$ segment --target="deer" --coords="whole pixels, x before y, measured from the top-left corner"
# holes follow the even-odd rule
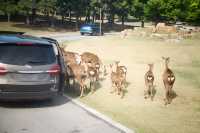
[[[85,52],[81,54],[81,58],[82,62],[86,63],[87,64],[91,67],[95,68],[97,72],[96,76],[98,77],[95,79],[99,80],[99,76],[100,72],[99,73],[100,67],[102,63],[98,56],[92,53],[88,52]]]
[[[127,67],[125,66],[119,66],[120,61],[115,61],[116,69],[117,73],[120,73],[124,78],[124,79],[123,83],[122,83],[125,88],[126,81],[127,69]]]
[[[87,66],[83,63],[79,64],[69,64],[69,66],[68,66],[70,69],[73,76],[73,80],[75,80],[77,81],[80,87],[79,90],[80,88],[80,97],[83,97],[84,90],[86,89],[86,83],[85,83],[87,76]],[[74,84],[75,81],[73,81]]]
[[[146,89],[144,92],[144,98],[146,99],[150,97],[151,97],[152,102],[154,97],[154,96],[153,92],[154,94],[153,90],[154,92],[154,86],[153,82],[154,84],[154,79],[153,68],[154,64],[148,64],[149,68],[149,69],[145,74],[144,76]]]
[[[165,100],[165,105],[169,104],[171,103],[173,98],[176,98],[173,96],[176,96],[176,94],[173,90],[173,86],[176,79],[174,74],[172,70],[170,69],[168,65],[170,61],[170,57],[162,57],[162,58],[165,62],[165,68],[164,72],[162,76],[165,89],[165,97],[164,102]]]
[[[90,81],[90,88],[92,93],[94,93],[95,89],[95,84],[97,81],[98,73],[96,69],[96,68],[89,66],[88,67],[87,72],[88,78]]]
[[[81,56],[77,53],[68,51],[65,51],[63,55],[64,57],[65,63],[66,65],[75,64],[80,64],[81,60]]]
[[[111,64],[110,63],[111,75],[110,73],[111,77],[112,87],[114,87],[114,90],[110,92],[112,93],[117,91],[117,94],[122,96],[121,97],[122,99],[123,95],[123,91],[122,88],[123,82],[125,77],[120,73],[116,71],[116,67],[114,68],[115,67]]]

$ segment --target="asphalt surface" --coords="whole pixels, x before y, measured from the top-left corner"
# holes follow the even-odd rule
[[[42,101],[16,102],[0,102],[0,133],[123,133],[120,130],[101,120],[84,110],[80,107],[75,104],[65,97],[62,97],[51,100]]]
[[[67,33],[53,34],[47,36],[57,40],[59,43],[62,43],[66,41],[71,41],[78,40],[86,38],[97,38],[100,36],[93,36],[85,35],[83,36],[79,34],[81,33],[78,32],[74,32],[76,33],[70,33],[72,34]],[[110,33],[104,33],[104,36],[108,36],[118,34],[117,32],[114,32]]]

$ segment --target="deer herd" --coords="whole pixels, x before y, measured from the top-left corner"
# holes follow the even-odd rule
[[[109,77],[111,81],[111,89],[110,93],[117,93],[122,99],[124,95],[124,93],[123,89],[127,87],[127,83],[126,79],[127,73],[127,67],[122,65],[121,66],[119,61],[116,61],[108,66],[104,65],[103,64],[100,59],[96,54],[88,52],[85,52],[81,54],[73,52],[67,51],[66,48],[62,48],[65,64],[67,69],[66,74],[67,75],[66,80],[70,88],[76,83],[79,85],[80,93],[80,97],[83,97],[84,93],[87,89],[86,80],[89,80],[90,89],[91,93],[94,93],[96,88],[95,89],[95,84],[100,80],[106,76],[107,76],[109,69]],[[175,76],[172,70],[168,66],[170,59],[169,57],[161,57],[164,61],[165,65],[165,69],[163,74],[162,77],[165,89],[165,96],[164,101],[165,105],[170,104],[175,97],[176,95],[175,91],[173,89],[173,85],[175,81]],[[149,68],[149,70],[145,73],[144,78],[146,88],[144,91],[144,99],[150,98],[153,101],[155,94],[156,90],[155,89],[154,82],[155,76],[154,78],[153,68],[154,64],[148,64]]]

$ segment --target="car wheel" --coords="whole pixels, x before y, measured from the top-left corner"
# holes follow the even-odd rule
[[[81,33],[81,35],[84,35],[84,33]]]

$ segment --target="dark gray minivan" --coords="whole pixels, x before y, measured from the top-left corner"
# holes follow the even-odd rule
[[[24,35],[16,34],[0,34],[0,99],[8,100],[25,99],[44,99],[51,98],[63,93],[64,85],[65,69],[64,60],[60,48],[58,44],[55,40],[48,38],[41,38]]]

